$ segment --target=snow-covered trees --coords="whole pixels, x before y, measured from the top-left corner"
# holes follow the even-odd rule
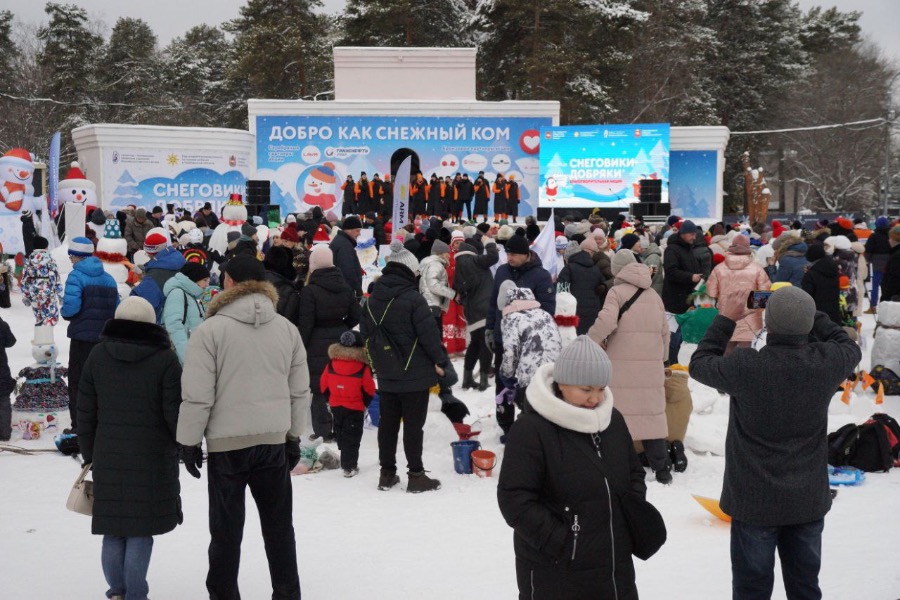
[[[457,47],[471,45],[473,38],[469,25],[470,14],[463,0],[348,0],[345,10],[341,18],[342,35],[340,44],[351,46],[382,46]]]
[[[199,25],[192,28],[183,36],[174,39],[164,52],[169,92],[181,108],[177,119],[169,119],[173,123],[202,126],[219,126],[227,117],[227,109],[230,105],[229,100],[238,95],[227,85],[226,72],[230,59],[231,45],[222,29],[206,25]]]
[[[141,19],[119,18],[113,28],[108,42],[104,47],[98,62],[98,98],[106,105],[102,111],[104,121],[136,124],[152,122],[158,111],[153,107],[167,104],[167,91],[162,78],[162,62],[156,47],[157,39],[149,25]]]

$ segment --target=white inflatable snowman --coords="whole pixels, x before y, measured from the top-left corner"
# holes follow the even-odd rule
[[[563,347],[566,347],[570,343],[576,339],[578,318],[576,314],[577,306],[577,301],[574,295],[568,292],[558,292],[556,296],[556,306],[554,319],[558,327]]]
[[[65,239],[61,245],[51,252],[58,265],[60,274],[64,278],[73,269],[68,257],[68,240],[85,235],[86,219],[86,211],[95,209],[97,202],[95,184],[87,179],[81,170],[79,163],[73,162],[65,178],[58,183],[58,199],[65,221]]]
[[[131,288],[127,283],[129,275],[129,264],[127,260],[127,243],[122,236],[120,222],[115,218],[109,218],[106,222],[103,238],[99,238],[95,254],[100,260],[105,271],[111,275],[116,282],[121,300],[131,295]]]
[[[240,194],[232,194],[222,211],[222,217],[220,220],[220,225],[216,227],[209,241],[209,248],[214,250],[223,255],[227,250],[227,234],[232,231],[241,232],[241,225],[247,221],[248,212]]]
[[[13,148],[0,157],[0,200],[7,210],[18,213],[22,208],[28,186],[33,182],[34,166],[30,153],[22,148]]]

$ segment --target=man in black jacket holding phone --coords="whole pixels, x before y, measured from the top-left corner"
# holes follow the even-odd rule
[[[699,382],[730,394],[730,415],[726,440],[726,467],[720,508],[732,517],[731,548],[734,599],[771,597],[774,580],[775,549],[780,553],[785,589],[789,598],[821,599],[818,578],[821,561],[821,540],[825,515],[832,505],[827,475],[827,410],[834,391],[849,372],[853,372],[861,359],[860,348],[824,313],[816,310],[812,297],[797,287],[785,287],[771,294],[765,309],[768,344],[759,351],[740,347],[725,357],[726,346],[738,322],[753,309],[746,308],[746,291],[727,303],[712,323],[690,362],[690,376]]]

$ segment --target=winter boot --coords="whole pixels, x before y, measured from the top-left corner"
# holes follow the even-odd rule
[[[384,491],[388,490],[398,484],[400,480],[395,471],[392,471],[381,469],[378,487],[379,490]]]
[[[670,443],[669,449],[670,459],[673,465],[674,470],[680,473],[685,471],[688,464],[688,460],[685,453],[684,446],[682,441],[675,441]]]
[[[420,472],[409,472],[408,475],[409,479],[408,483],[407,492],[412,493],[418,493],[437,490],[442,486],[439,480],[428,477],[423,470]]]
[[[474,389],[477,387],[474,379],[473,370],[464,370],[463,380],[462,385],[462,390]]]
[[[480,370],[480,380],[478,384],[477,389],[482,392],[486,390],[490,387],[488,380],[488,371],[484,370]]]
[[[670,467],[665,467],[667,468],[660,469],[655,472],[656,477],[656,481],[662,484],[666,485],[671,484],[673,478],[671,472]]]

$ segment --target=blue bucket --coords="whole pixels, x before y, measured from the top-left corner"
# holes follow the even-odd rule
[[[379,427],[380,421],[380,400],[377,392],[367,408],[368,415],[370,420],[373,427]]]
[[[474,451],[480,449],[481,445],[479,441],[475,440],[462,440],[451,442],[453,454],[455,471],[459,474],[473,474],[471,454]]]

